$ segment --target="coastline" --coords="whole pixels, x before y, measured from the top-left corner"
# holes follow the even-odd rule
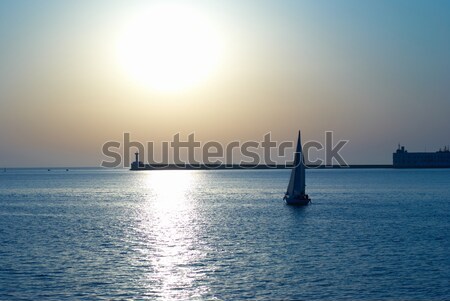
[[[170,164],[154,164],[154,165],[136,168],[130,168],[131,171],[159,170],[225,170],[248,169],[291,169],[293,165],[276,164],[272,165],[260,164],[188,164],[184,165]],[[392,164],[355,164],[353,165],[344,166],[336,165],[327,166],[325,165],[307,165],[306,168],[309,169],[373,169],[394,168]]]

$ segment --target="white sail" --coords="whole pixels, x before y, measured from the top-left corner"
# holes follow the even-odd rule
[[[294,190],[295,176],[296,172],[294,167],[291,171],[290,181],[289,182],[286,195],[293,196],[294,194]],[[294,165],[295,167],[295,162]]]
[[[294,167],[292,168],[290,180],[287,191],[287,194],[291,197],[301,196],[305,195],[305,175],[304,158],[302,150],[301,141],[301,134],[299,130],[299,134],[296,149],[294,163]]]

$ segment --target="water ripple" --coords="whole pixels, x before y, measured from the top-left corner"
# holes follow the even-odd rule
[[[288,171],[179,171],[141,172],[92,170],[72,172],[55,176],[46,172],[8,173],[0,178],[0,300],[246,300],[441,300],[450,299],[450,263],[449,256],[450,197],[445,183],[450,183],[450,172],[446,170],[308,170],[308,188],[314,204],[304,208],[295,208],[283,205],[281,198],[289,176]]]

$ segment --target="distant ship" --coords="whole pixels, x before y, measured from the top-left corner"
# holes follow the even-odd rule
[[[404,146],[399,146],[395,153],[393,153],[393,167],[396,168],[450,168],[450,152],[449,147],[445,147],[436,152],[408,152]]]
[[[306,186],[305,183],[305,171],[304,158],[302,150],[301,139],[301,134],[299,130],[297,145],[296,148],[294,163],[294,166],[291,171],[290,181],[286,192],[284,198],[286,204],[291,205],[308,205],[311,201],[309,197],[305,191]]]

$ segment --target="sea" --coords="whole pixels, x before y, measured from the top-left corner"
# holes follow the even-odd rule
[[[304,208],[285,205],[283,198],[289,179],[290,170],[181,170],[137,171],[101,169],[10,169],[0,172],[0,300],[338,300],[450,300],[450,169],[310,169],[306,171],[307,191],[313,202]]]

